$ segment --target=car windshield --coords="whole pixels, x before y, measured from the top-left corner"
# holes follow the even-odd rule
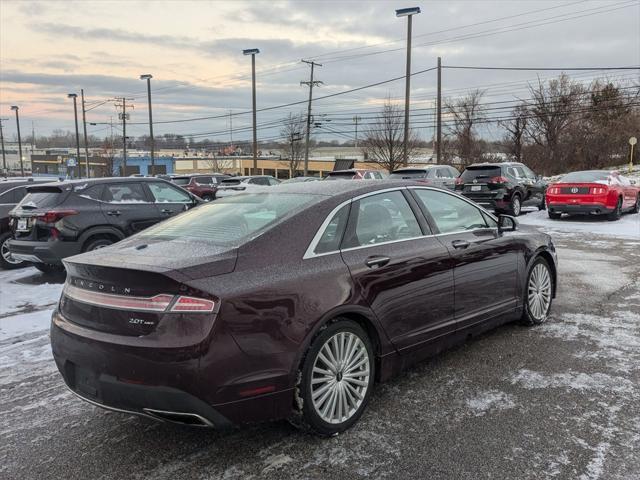
[[[182,177],[184,178],[174,178],[172,182],[178,185],[186,185],[190,182],[190,178],[186,177],[188,178]]]
[[[258,194],[244,194],[216,200],[217,201],[188,211],[178,216],[149,228],[142,232],[139,236],[166,239],[177,239],[203,241],[225,245],[235,245],[241,243],[243,239],[255,236],[276,224],[291,212],[312,201],[323,197],[306,194],[286,194],[260,193]]]
[[[566,175],[559,180],[559,183],[589,183],[607,181],[610,175],[610,172],[604,171],[583,171],[579,172],[573,172]]]
[[[423,178],[427,176],[427,170],[421,169],[408,169],[406,170],[396,171],[392,172],[389,176],[390,179],[406,179],[419,178]]]

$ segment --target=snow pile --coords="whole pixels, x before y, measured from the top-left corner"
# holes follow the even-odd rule
[[[550,219],[546,211],[529,211],[518,217],[518,222],[524,225],[532,225],[538,227],[543,231],[552,235],[552,237],[554,232],[576,232],[589,233],[606,236],[626,238],[632,238],[640,241],[640,214],[624,214],[618,221],[609,221],[603,216],[594,216],[590,217],[584,216],[576,216],[564,218],[557,220]]]

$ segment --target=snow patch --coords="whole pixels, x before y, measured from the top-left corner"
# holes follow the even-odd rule
[[[500,391],[491,390],[489,391],[483,392],[474,398],[468,399],[465,404],[473,411],[476,416],[482,416],[490,410],[494,409],[501,410],[510,409],[515,407],[515,403],[512,396]]]
[[[630,394],[634,393],[634,383],[624,377],[614,376],[603,373],[593,373],[593,374],[569,372],[563,373],[547,374],[524,369],[522,369],[512,376],[510,380],[513,385],[518,384],[527,390],[555,388],[561,388],[571,390]]]

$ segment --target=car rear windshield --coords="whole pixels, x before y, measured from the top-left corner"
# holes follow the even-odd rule
[[[173,178],[173,183],[177,184],[178,185],[185,185],[189,184],[190,180],[190,178],[188,177],[184,177],[180,178]]]
[[[214,202],[188,211],[178,216],[144,230],[139,236],[167,239],[176,239],[202,241],[225,245],[238,245],[243,239],[253,237],[275,225],[290,213],[304,205],[323,197],[306,194],[285,194],[262,193],[241,195],[219,199]]]
[[[493,177],[501,176],[501,168],[498,166],[474,166],[466,168],[460,177],[462,181],[466,183],[475,179],[481,180],[482,179],[489,179]]]
[[[17,208],[28,209],[38,209],[54,207],[60,204],[66,196],[66,193],[57,187],[38,187],[29,189],[29,193],[22,199]]]
[[[221,185],[236,185],[240,184],[243,179],[233,178],[235,179],[223,179],[221,183]]]
[[[606,171],[584,171],[580,172],[573,172],[566,175],[559,180],[560,183],[589,183],[601,181],[607,181],[610,173]]]
[[[331,172],[324,178],[327,180],[349,180],[354,178],[355,174],[354,172]]]
[[[392,172],[389,176],[390,179],[403,179],[420,178],[424,178],[428,175],[428,171],[423,169],[414,169],[412,170],[405,170]]]

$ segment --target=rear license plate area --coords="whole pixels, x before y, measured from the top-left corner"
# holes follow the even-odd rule
[[[97,374],[91,370],[74,365],[75,390],[82,395],[97,399],[99,396],[99,383]]]
[[[473,185],[470,187],[470,191],[480,191],[482,190],[482,186],[480,185]]]
[[[19,218],[18,217],[17,222],[16,230],[21,232],[25,232],[29,231],[31,227],[31,223],[30,219],[26,218]]]

